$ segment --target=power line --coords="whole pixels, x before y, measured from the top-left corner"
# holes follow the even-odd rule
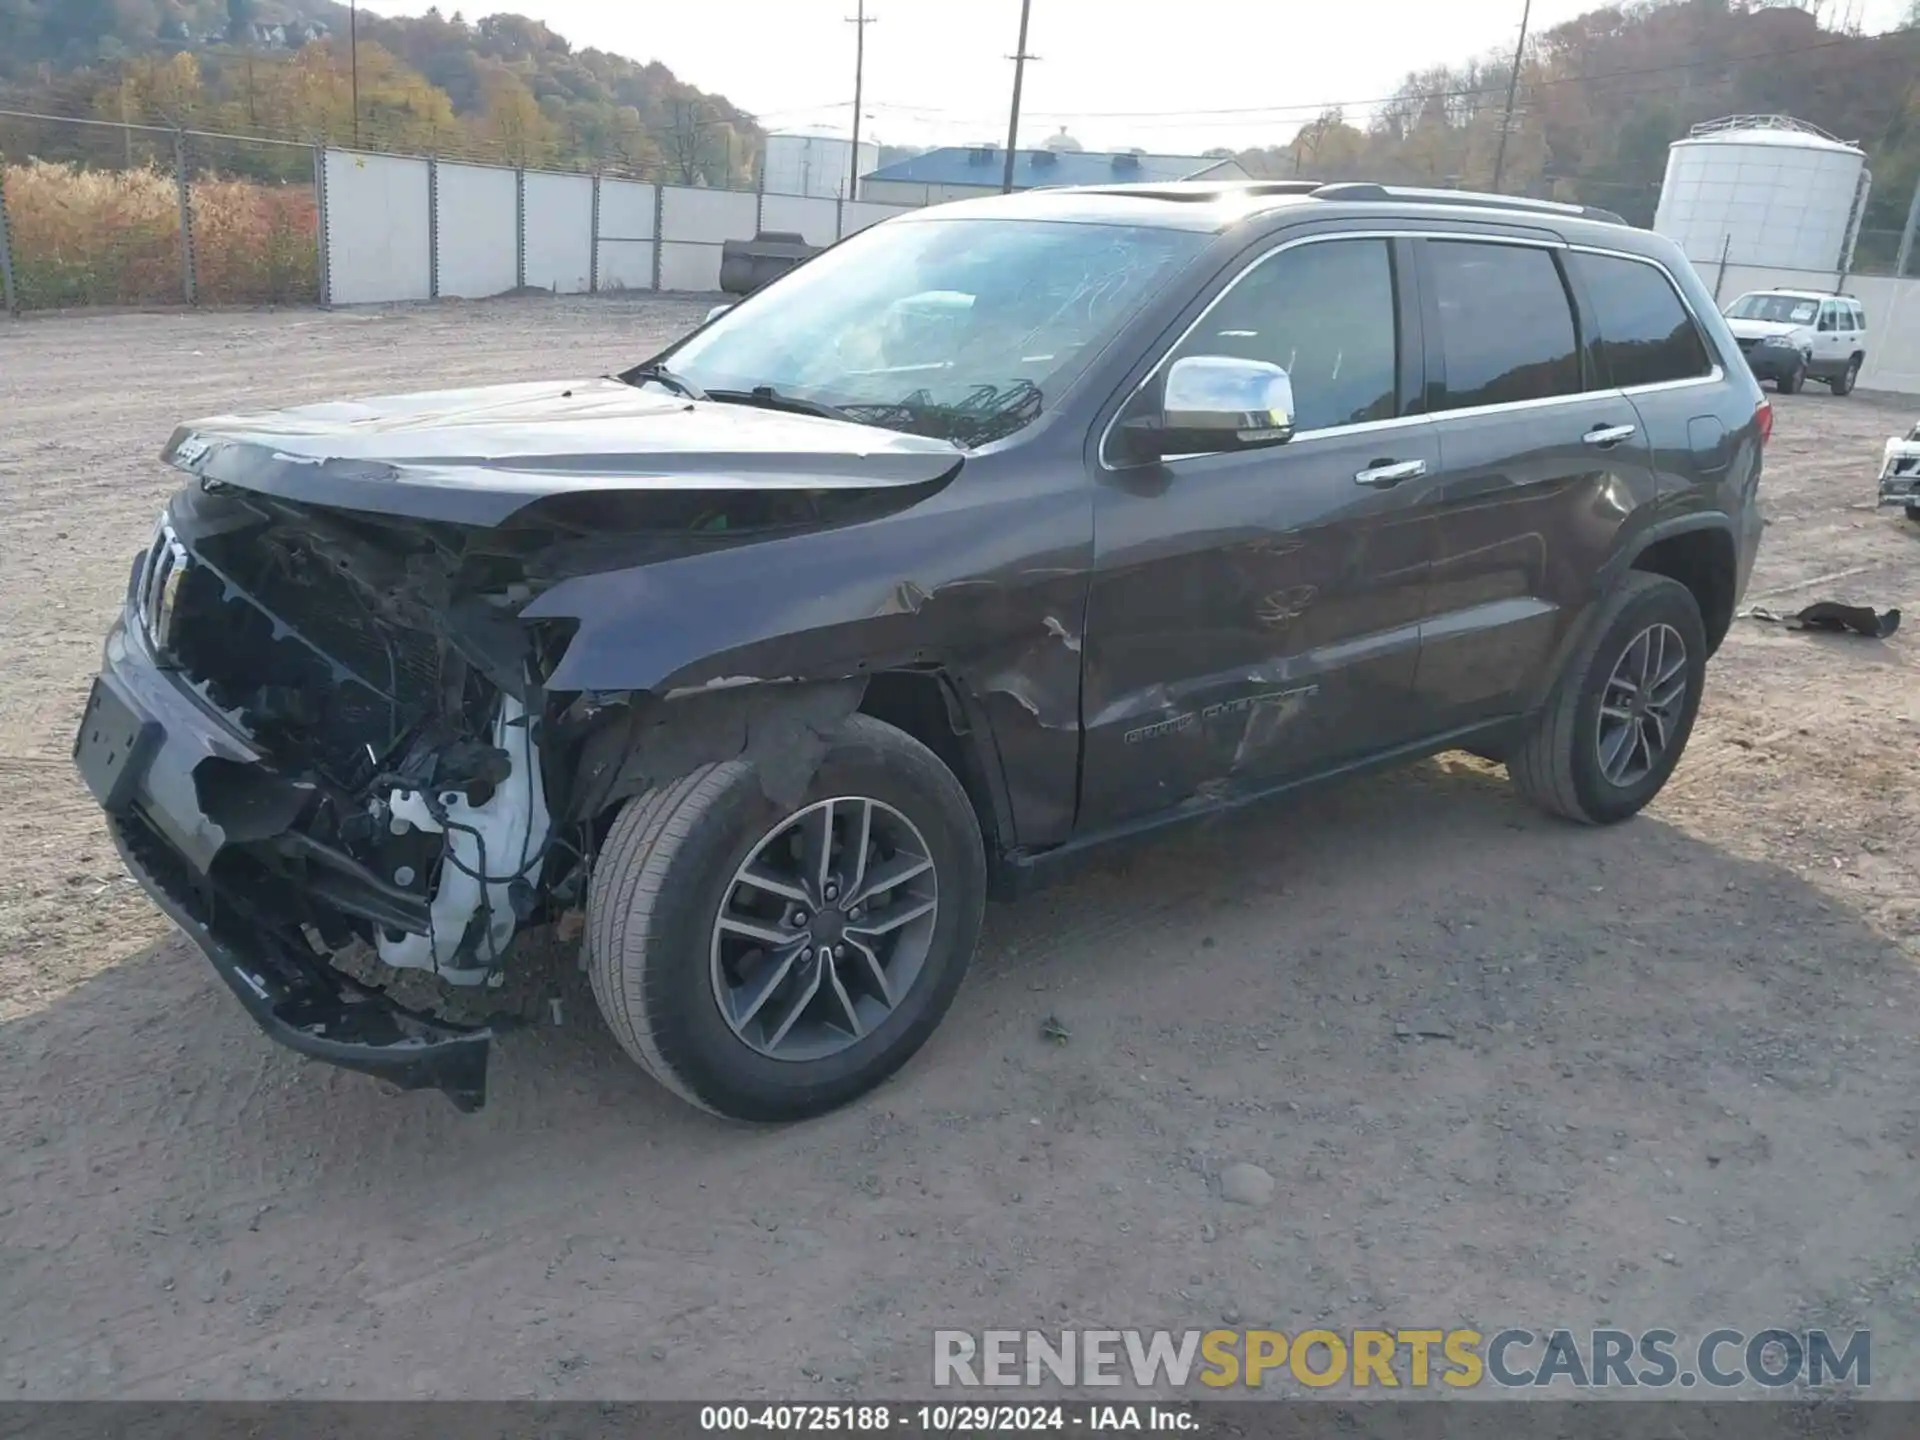
[[[1630,68],[1607,72],[1545,78],[1529,82],[1529,89],[1601,83],[1614,79],[1767,62],[1859,43],[1870,37],[1844,36],[1808,45],[1746,55],[1722,56],[1662,65]],[[1484,86],[1432,92],[1408,92],[1404,87],[1392,94],[1361,99],[1303,102],[1295,105],[1173,112],[1060,112],[1095,118],[1172,118],[1178,116],[1194,116],[1269,113],[1279,111],[1312,111],[1383,104],[1410,97],[1425,100],[1475,97],[1502,93],[1502,86]]]
[[[1180,123],[1198,117],[1233,116],[1286,118],[1295,114],[1316,114],[1329,109],[1359,108],[1413,98],[1428,100],[1470,98],[1504,93],[1504,84],[1429,92],[1410,92],[1404,88],[1388,95],[1259,106],[1137,111],[1032,110],[1029,115],[1050,119],[1159,119]],[[1527,82],[1530,89],[1605,83],[1615,79],[1764,63],[1883,38],[1846,35],[1807,45],[1743,55],[1719,56],[1690,61],[1588,74],[1550,77]],[[960,116],[964,120],[969,114],[934,107],[875,101],[868,107],[922,115]],[[788,114],[846,107],[845,100],[804,107],[792,107],[776,113]],[[1892,30],[1887,35],[1906,33]]]

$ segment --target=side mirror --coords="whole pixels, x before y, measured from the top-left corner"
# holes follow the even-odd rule
[[[707,312],[704,323],[709,323],[730,310],[733,306],[732,302],[716,305]]]
[[[1271,362],[1218,356],[1191,356],[1176,360],[1166,373],[1159,412],[1131,419],[1122,426],[1137,453],[1149,458],[1261,448],[1286,442],[1294,435],[1294,398],[1287,370]]]

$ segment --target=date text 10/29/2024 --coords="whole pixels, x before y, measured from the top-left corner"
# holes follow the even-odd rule
[[[701,1407],[700,1429],[720,1433],[835,1432],[963,1435],[1032,1432],[1111,1434],[1135,1432],[1196,1433],[1200,1422],[1192,1410],[1178,1405],[1128,1404],[1052,1404],[1002,1405],[962,1404],[867,1404],[719,1405]]]

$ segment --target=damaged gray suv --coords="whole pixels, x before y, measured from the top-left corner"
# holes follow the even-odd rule
[[[1756,494],[1772,415],[1713,301],[1675,247],[1602,212],[1474,195],[1297,183],[1058,190],[937,207],[855,235],[621,376],[328,404],[186,425],[164,453],[188,478],[136,560],[73,751],[130,867],[271,1037],[310,1056],[480,1106],[492,1035],[394,997],[403,971],[483,988],[508,975],[517,931],[581,913],[592,987],[617,1042],[674,1092],[727,1117],[785,1121],[846,1103],[901,1066],[942,1019],[975,948],[987,895],[1016,893],[1103,844],[1361,770],[1458,747],[1504,762],[1524,796],[1577,822],[1619,822],[1659,791],[1688,741],[1706,670],[1746,584],[1761,529]]]

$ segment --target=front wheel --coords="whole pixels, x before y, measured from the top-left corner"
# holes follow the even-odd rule
[[[859,1096],[893,1073],[923,1044],[949,1008],[977,943],[986,893],[984,851],[977,819],[960,783],[931,751],[896,728],[858,714],[843,722],[797,809],[770,801],[752,764],[740,760],[710,765],[628,802],[615,821],[592,874],[588,904],[588,967],[596,1000],[617,1040],[649,1073],[682,1098],[725,1117],[749,1121],[791,1121],[824,1113]]]
[[[1698,605],[1688,588],[1665,576],[1631,571],[1600,607],[1590,639],[1574,654],[1549,701],[1509,760],[1509,776],[1526,799],[1548,812],[1588,824],[1614,824],[1640,811],[1663,787],[1682,754],[1699,708],[1708,649]]]
[[[1806,373],[1804,363],[1800,363],[1790,372],[1777,380],[1776,385],[1778,393],[1789,395],[1797,393],[1802,389]]]
[[[1907,504],[1905,508],[1906,517],[1909,521],[1920,522],[1920,504]]]

